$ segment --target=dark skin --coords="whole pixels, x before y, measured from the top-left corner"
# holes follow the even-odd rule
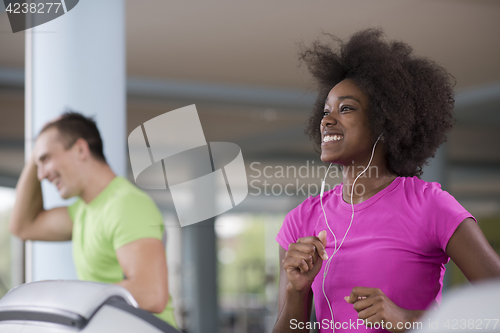
[[[354,179],[368,164],[375,141],[373,137],[377,138],[380,133],[373,134],[370,130],[367,114],[369,102],[367,97],[352,80],[346,79],[331,89],[325,104],[325,114],[321,123],[322,143],[321,161],[344,165],[343,173],[344,181],[343,200],[350,203],[356,204],[366,200],[388,186],[397,176],[389,170],[385,156],[383,140],[378,142],[370,166],[376,166],[378,170],[378,177],[373,174],[370,178],[367,173],[356,181],[356,190],[361,183],[365,191],[351,192]],[[295,319],[299,322],[309,321],[312,305],[312,293],[311,286],[323,263],[328,257],[325,249],[326,243],[326,230],[319,234],[301,238],[295,243],[290,244],[288,252],[280,246],[279,253],[281,262],[279,292],[279,314],[273,333],[298,332],[308,332],[308,330],[291,329],[290,320]],[[500,277],[500,258],[492,248],[473,219],[467,218],[460,224],[447,244],[446,252],[471,282]],[[399,307],[386,296],[381,289],[362,286],[353,286],[351,294],[345,296],[345,301],[351,304],[358,313],[358,317],[372,323],[391,322],[394,328],[390,332],[405,332],[396,327],[397,322],[415,322],[424,314],[425,310],[410,310]],[[337,139],[325,143],[325,135]]]

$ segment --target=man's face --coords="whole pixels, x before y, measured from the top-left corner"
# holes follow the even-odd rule
[[[34,156],[37,167],[37,175],[39,180],[47,179],[56,186],[62,198],[67,199],[80,194],[81,190],[78,184],[78,157],[77,152],[74,146],[66,150],[61,138],[56,128],[51,128],[44,132],[37,138],[34,149]]]

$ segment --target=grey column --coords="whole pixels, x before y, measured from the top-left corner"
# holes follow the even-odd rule
[[[104,152],[111,167],[119,175],[126,175],[126,113],[125,30],[125,6],[123,0],[84,0],[64,15],[50,22],[26,31],[26,154],[30,154],[33,141],[44,124],[68,109],[80,112],[86,115],[94,116],[104,142]],[[72,259],[71,243],[27,242],[26,253],[26,281],[49,279],[77,279]],[[71,201],[63,201],[54,187],[43,181],[44,208],[48,209],[59,206],[66,205]]]
[[[446,144],[443,144],[436,152],[435,157],[429,160],[429,166],[424,166],[423,171],[422,179],[429,182],[437,182],[441,184],[443,189],[446,189],[446,148]]]
[[[440,183],[443,190],[447,190],[447,179],[446,172],[447,168],[446,142],[438,149],[434,158],[429,161],[429,165],[423,168],[423,174],[421,178],[426,181],[431,182],[436,182]],[[445,275],[443,279],[443,289],[447,289],[450,285],[450,281],[451,265],[446,265],[447,270]]]
[[[216,271],[217,267],[216,248],[216,238],[214,226],[215,218],[188,226],[182,227],[183,269],[182,268],[183,282],[183,292],[185,300],[185,307],[183,311],[185,314],[186,328],[189,333],[214,333],[218,332],[218,313],[217,290]]]

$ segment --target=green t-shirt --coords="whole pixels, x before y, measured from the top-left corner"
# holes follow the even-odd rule
[[[72,241],[74,262],[79,279],[105,283],[114,283],[124,280],[124,275],[116,255],[116,250],[129,243],[144,238],[154,238],[162,240],[164,227],[161,214],[152,199],[123,177],[115,177],[100,194],[87,205],[81,198],[67,208],[73,222]],[[154,315],[177,328],[174,317],[171,297],[166,307],[162,313]]]

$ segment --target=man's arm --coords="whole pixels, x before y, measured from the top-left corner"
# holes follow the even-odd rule
[[[66,207],[62,207],[49,210],[43,210],[43,201],[40,181],[37,179],[37,168],[32,157],[26,164],[19,179],[16,189],[16,198],[9,225],[10,232],[23,240],[62,241],[71,240],[72,230],[73,224]]]
[[[126,278],[117,284],[125,288],[131,293],[138,303],[140,308],[155,313],[161,313],[167,304],[169,299],[168,282],[168,273],[165,252],[161,241],[153,238],[144,238],[132,242],[118,249],[116,252],[119,263],[124,273]]]

